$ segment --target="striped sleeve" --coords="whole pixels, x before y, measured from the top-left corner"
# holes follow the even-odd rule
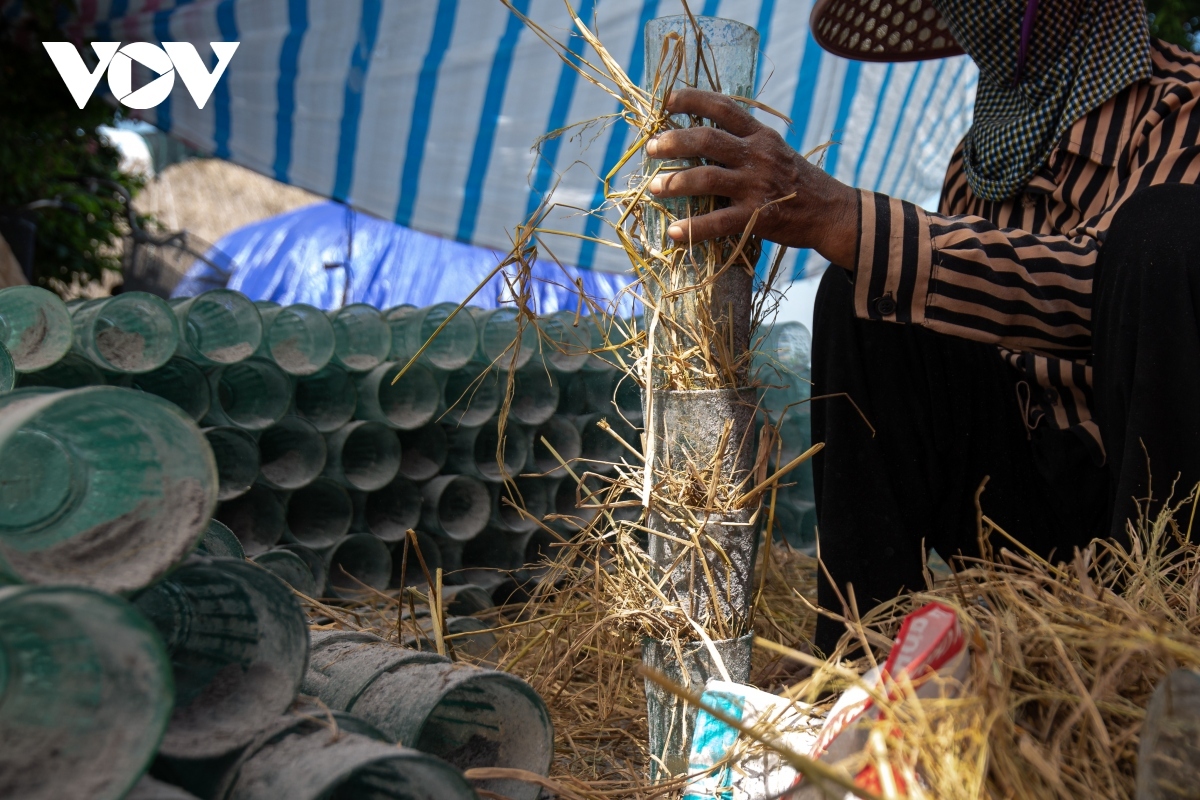
[[[1085,352],[1091,347],[1091,298],[1093,273],[1098,251],[1093,237],[1035,234],[1013,229],[1001,229],[979,216],[946,216],[931,214],[910,203],[869,191],[861,191],[855,290],[856,315],[862,318],[923,325],[939,332],[1019,350],[1032,350],[1058,354]]]

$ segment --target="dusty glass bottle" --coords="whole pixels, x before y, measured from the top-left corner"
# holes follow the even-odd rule
[[[359,303],[346,306],[335,311],[327,312],[335,333],[334,363],[352,372],[365,372],[373,369],[386,360],[392,348],[392,331],[378,310],[371,306]]]
[[[63,357],[71,347],[73,334],[70,316],[66,306],[58,296],[42,288],[31,286],[14,286],[0,290],[0,344],[7,349],[17,371],[24,372],[45,369]]]
[[[542,345],[546,363],[554,370],[561,373],[572,373],[578,371],[588,359],[588,352],[590,348],[589,324],[586,316],[580,318],[577,325],[575,312],[562,310],[538,320],[544,339]]]
[[[347,488],[362,491],[376,491],[389,483],[398,474],[401,458],[401,445],[394,431],[380,423],[370,421],[356,420],[327,436],[328,454],[325,465],[324,474]]]
[[[170,717],[173,691],[171,667],[158,634],[136,609],[119,598],[86,589],[66,587],[0,587],[0,796],[28,800],[62,800],[66,798],[117,800],[124,797],[154,757]]]
[[[271,360],[288,374],[300,376],[314,374],[328,364],[333,355],[335,338],[332,324],[326,314],[313,306],[301,303],[284,307],[259,308],[263,322],[264,332],[258,355]]]
[[[205,428],[203,433],[213,452],[217,467],[219,481],[218,500],[224,502],[245,494],[253,484],[258,474],[260,465],[258,444],[250,434],[238,428],[225,426]]]
[[[294,413],[306,419],[323,433],[330,433],[340,428],[352,418],[356,410],[357,392],[354,381],[347,371],[331,363],[313,375],[296,378],[294,390]]]
[[[181,339],[179,354],[203,365],[224,365],[238,363],[252,356],[262,342],[263,328],[260,312],[246,296],[232,290],[216,289],[191,298],[181,299],[173,304],[173,310],[179,322]]]
[[[286,415],[278,422],[262,432],[258,439],[259,459],[262,481],[272,488],[283,490],[293,490],[303,487],[320,475],[327,457],[327,445],[324,437],[311,423],[296,415]]]
[[[197,425],[174,406],[154,396],[117,387],[92,387],[73,391],[19,390],[0,396],[0,464],[4,464],[4,480],[0,481],[0,574],[21,582],[79,584],[117,593],[141,589],[171,569],[197,545],[216,502],[218,479],[212,452]]]
[[[75,349],[106,372],[135,374],[153,371],[165,365],[179,347],[179,324],[171,308],[159,298],[144,292],[129,292],[112,297],[90,301],[75,308],[72,314]]]
[[[368,373],[355,376],[358,398],[356,417],[371,420],[399,430],[410,430],[418,428],[431,421],[438,410],[441,392],[433,371],[421,364],[413,364],[396,380],[404,363],[396,361],[382,363]]]

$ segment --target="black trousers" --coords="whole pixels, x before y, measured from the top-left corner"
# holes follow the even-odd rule
[[[907,590],[923,587],[922,549],[935,548],[943,557],[978,556],[976,494],[986,475],[988,481],[979,501],[983,512],[1037,553],[1068,558],[1094,537],[1124,537],[1125,525],[1151,491],[1160,505],[1176,482],[1176,501],[1200,481],[1200,186],[1169,185],[1148,188],[1132,196],[1116,214],[1102,247],[1093,294],[1093,349],[1095,410],[1107,454],[1107,464],[1098,467],[1075,432],[1052,429],[1045,421],[1030,433],[1022,421],[1016,385],[1022,377],[1000,358],[995,347],[908,326],[856,319],[853,312],[853,286],[848,272],[832,266],[821,281],[814,310],[813,395],[847,393],[863,413],[842,397],[813,402],[813,437],[827,446],[813,461],[821,557],[833,581],[820,574],[817,593],[821,606],[842,614],[851,586],[860,613]],[[845,628],[834,620],[818,620],[816,647],[830,653]]]

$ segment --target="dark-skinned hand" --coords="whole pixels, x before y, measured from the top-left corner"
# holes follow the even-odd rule
[[[665,107],[671,114],[685,114],[711,120],[716,127],[696,127],[663,132],[646,144],[646,154],[657,159],[705,159],[709,165],[658,175],[648,189],[659,198],[713,194],[731,200],[728,207],[673,224],[667,231],[673,240],[697,242],[718,237],[741,235],[756,209],[760,209],[753,232],[771,242],[794,248],[812,248],[835,264],[851,269],[856,251],[857,221],[856,190],[837,181],[793,150],[778,133],[761,123],[735,101],[721,94],[693,89],[674,90]],[[792,199],[767,205],[793,194]]]

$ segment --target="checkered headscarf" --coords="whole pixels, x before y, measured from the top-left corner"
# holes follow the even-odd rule
[[[945,19],[955,39],[978,65],[980,72],[973,122],[964,141],[965,173],[974,194],[996,202],[1012,197],[1028,182],[1072,124],[1129,85],[1150,75],[1149,34],[1143,0],[1044,0],[1038,5],[1023,69],[1017,74],[1022,26],[1029,0],[930,0]]]

